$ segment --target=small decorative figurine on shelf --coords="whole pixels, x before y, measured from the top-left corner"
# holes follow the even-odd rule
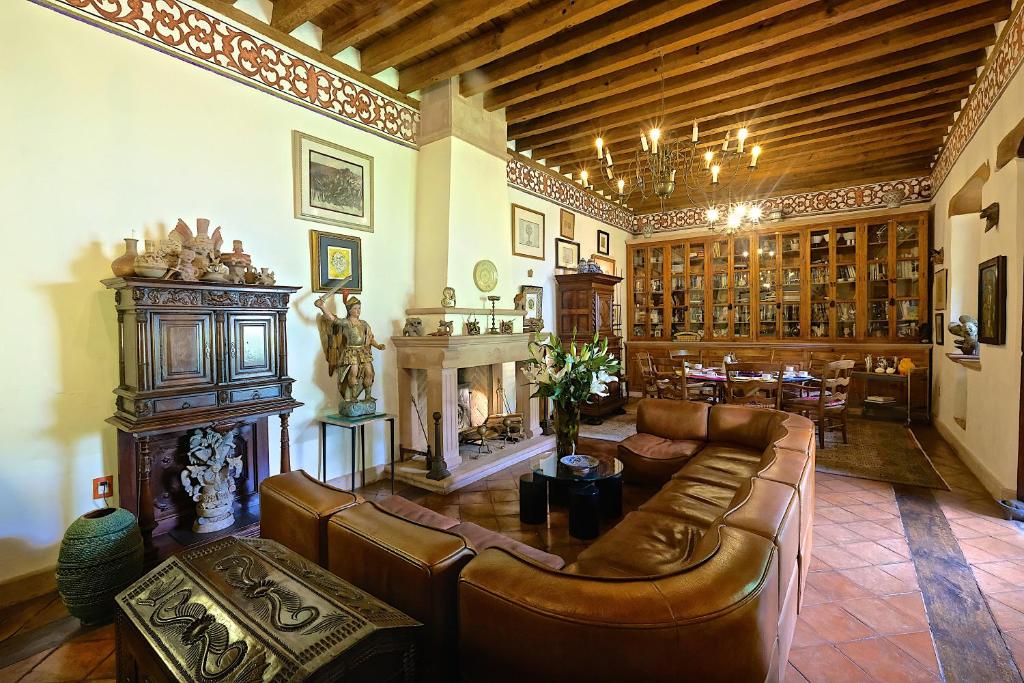
[[[476,336],[481,334],[481,330],[479,321],[474,317],[470,317],[466,322],[466,335]]]
[[[276,276],[274,272],[265,267],[261,267],[255,278],[255,281],[257,285],[271,286],[276,283]]]
[[[453,336],[453,330],[454,322],[441,320],[438,324],[438,328],[439,329],[427,336]]]
[[[456,307],[456,296],[454,288],[450,287],[443,288],[442,293],[441,306],[447,308]]]
[[[313,303],[322,313],[317,318],[323,349],[328,363],[330,376],[336,374],[340,393],[339,414],[348,418],[376,414],[376,400],[371,393],[374,377],[372,349],[384,350],[386,345],[377,343],[369,325],[360,319],[361,303],[359,299],[342,290],[342,299],[348,314],[343,320],[325,308],[325,299],[340,290],[340,285]]]
[[[235,451],[236,431],[232,428],[225,432],[210,428],[195,430],[189,440],[188,464],[180,475],[182,486],[186,492],[197,504],[196,518],[192,530],[197,533],[210,533],[229,527],[234,523],[233,510],[233,493],[236,489],[235,479],[242,474],[241,454]]]
[[[417,317],[411,317],[406,319],[403,331],[403,336],[408,337],[412,336],[416,337],[420,337],[424,335],[422,318]]]
[[[959,339],[954,340],[954,344],[965,355],[973,356],[978,354],[978,333],[979,329],[977,319],[968,315],[960,315],[957,322],[951,322],[948,326],[948,331]]]
[[[502,321],[499,323],[500,327],[500,334],[506,335],[510,335],[514,333],[513,321],[509,320],[507,321]]]

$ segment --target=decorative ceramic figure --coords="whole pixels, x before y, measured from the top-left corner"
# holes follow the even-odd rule
[[[131,512],[120,508],[104,508],[88,512],[74,521],[64,534],[57,562],[56,581],[59,594],[69,612],[85,624],[99,623],[109,620],[114,612],[114,596],[141,576],[143,568],[143,541],[136,518]]]
[[[471,318],[466,321],[466,334],[472,336],[481,335],[481,330],[479,321],[474,318]]]
[[[220,258],[221,262],[229,266],[239,265],[243,267],[251,265],[251,257],[247,254],[243,252],[243,244],[241,240],[233,240],[233,250],[229,253],[222,254]]]
[[[146,248],[144,252],[136,257],[134,265],[135,274],[141,277],[152,278],[158,278],[164,276],[168,269],[164,255],[158,249],[157,241],[152,240],[145,240]]]
[[[420,337],[424,335],[422,319],[418,317],[411,317],[406,319],[403,331],[403,336],[408,337],[412,336],[416,337]]]
[[[427,336],[452,336],[454,323],[453,321],[447,321],[441,320],[438,324],[438,329],[429,335]]]
[[[276,282],[276,277],[274,272],[265,267],[261,267],[259,271],[256,275],[256,284],[266,286],[273,286]]]
[[[369,325],[360,319],[361,303],[359,299],[342,291],[342,299],[348,314],[343,320],[325,308],[325,300],[330,292],[313,303],[322,313],[317,319],[323,349],[328,363],[330,376],[336,374],[340,393],[339,414],[346,417],[359,417],[376,413],[376,401],[371,392],[375,377],[373,366],[372,349],[384,350],[386,345],[377,343]]]
[[[888,366],[888,361],[884,357],[880,357],[876,359],[876,366],[874,372],[878,374],[885,374]]]
[[[455,307],[456,305],[456,297],[454,288],[450,287],[445,287],[442,292],[441,306],[446,308]]]
[[[195,252],[189,247],[183,246],[179,254],[177,264],[172,270],[172,276],[175,272],[178,278],[184,281],[194,281],[198,280],[199,274],[199,269],[196,264],[197,260]]]
[[[250,265],[245,267],[243,275],[244,284],[256,284],[257,278],[257,270]]]
[[[233,284],[245,284],[245,265],[234,262],[227,266],[229,273],[227,277],[227,281]]]
[[[513,321],[509,320],[507,321],[502,321],[499,323],[500,329],[500,333],[504,335],[510,335],[514,333]]]
[[[581,274],[590,273],[602,273],[601,267],[594,262],[581,257],[578,263],[577,272]]]
[[[111,264],[111,270],[116,277],[129,277],[135,275],[135,261],[138,256],[137,246],[138,240],[134,238],[124,238],[125,250],[123,254],[114,260]]]
[[[235,480],[242,472],[241,455],[235,455],[235,430],[231,429],[223,433],[211,428],[196,430],[189,439],[188,464],[180,476],[183,487],[188,495],[197,503],[197,515],[192,530],[197,533],[209,533],[229,527],[234,523],[233,510],[233,494],[236,489]]]
[[[948,326],[948,331],[959,339],[954,340],[954,345],[961,350],[964,355],[978,355],[978,333],[979,329],[977,319],[972,316],[966,315],[960,315],[957,322],[951,322]]]

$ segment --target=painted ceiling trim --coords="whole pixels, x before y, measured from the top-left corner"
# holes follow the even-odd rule
[[[420,113],[414,108],[324,66],[310,61],[269,40],[230,23],[205,9],[192,6],[181,0],[30,0],[36,3],[205,69],[406,146],[415,147]]]
[[[1018,2],[1014,11],[1004,26],[968,99],[957,117],[933,168],[932,181],[936,192],[943,183],[964,150],[980,128],[1014,76],[1024,62],[1024,2]]]
[[[507,167],[508,185],[589,216],[609,225],[630,232],[634,231],[635,218],[631,211],[584,189],[576,183],[538,165],[531,164],[513,156],[509,160]]]
[[[834,189],[787,195],[765,199],[761,203],[765,217],[776,209],[781,209],[783,218],[791,218],[830,214],[886,207],[884,195],[891,190],[902,190],[905,194],[903,204],[930,202],[932,195],[931,177],[923,176],[915,178],[860,185],[839,189]],[[703,228],[707,227],[703,208],[689,208],[636,216],[632,232],[639,233],[646,227],[651,226],[655,232]]]

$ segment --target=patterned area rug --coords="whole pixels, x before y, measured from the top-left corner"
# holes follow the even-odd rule
[[[860,419],[851,417],[849,421],[849,444],[842,444],[841,432],[830,432],[827,436],[825,449],[818,448],[816,459],[816,471],[879,481],[938,489],[948,491],[949,487],[934,467],[910,430],[901,422]]]
[[[580,424],[580,436],[613,441],[620,441],[636,433],[636,401],[630,401],[625,408],[626,412],[623,414],[612,416],[606,419],[599,425]]]

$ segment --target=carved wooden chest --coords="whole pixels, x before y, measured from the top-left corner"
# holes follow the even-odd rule
[[[300,681],[414,681],[416,665],[415,639],[421,624],[271,540],[227,538],[195,548],[164,562],[116,597],[117,681],[281,682]]]

